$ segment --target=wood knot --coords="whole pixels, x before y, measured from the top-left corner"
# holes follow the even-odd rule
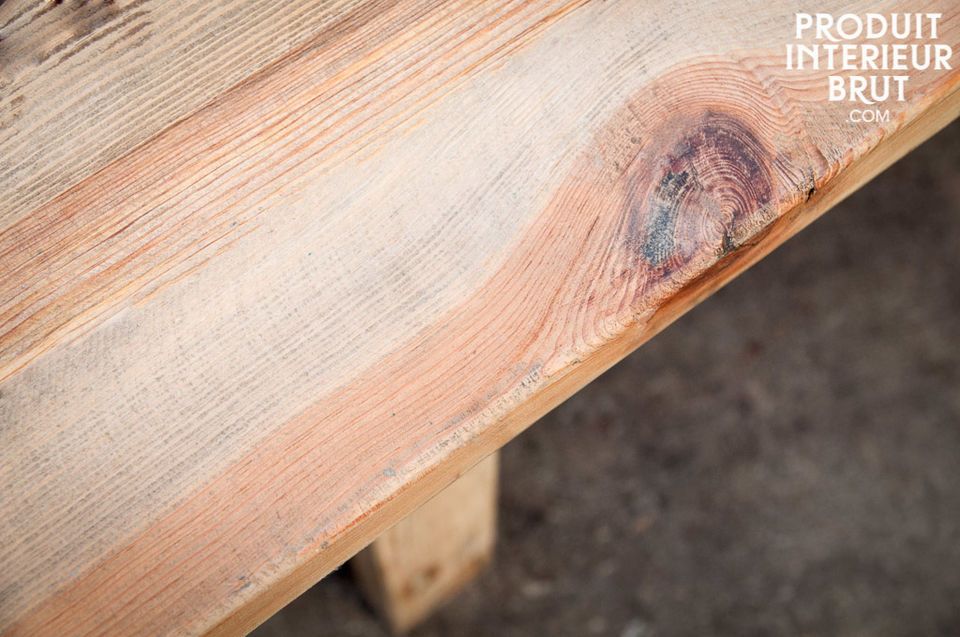
[[[757,211],[769,205],[773,196],[769,154],[750,126],[739,117],[723,112],[708,110],[691,122],[674,122],[659,134],[663,142],[645,164],[637,161],[638,167],[626,179],[628,213],[630,221],[629,241],[635,252],[653,266],[671,271],[690,261],[696,254],[708,252],[727,254],[739,245],[745,222]]]

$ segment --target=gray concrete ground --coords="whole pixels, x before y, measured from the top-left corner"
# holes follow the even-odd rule
[[[412,635],[417,636],[611,635],[621,637],[795,635],[887,636],[960,635],[960,124],[953,124],[508,445],[503,454],[501,538],[493,568]],[[386,634],[360,600],[347,573],[335,573],[257,630],[257,637],[322,635],[377,636]]]

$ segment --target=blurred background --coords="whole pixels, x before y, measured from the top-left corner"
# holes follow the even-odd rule
[[[518,437],[503,449],[498,547],[492,566],[411,636],[567,636],[842,635],[847,636],[960,635],[960,124],[954,123]],[[255,637],[384,636],[388,634],[361,599],[346,568],[326,578],[257,630]]]

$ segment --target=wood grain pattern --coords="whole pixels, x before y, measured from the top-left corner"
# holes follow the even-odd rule
[[[0,626],[7,635],[235,633],[247,631],[480,459],[951,119],[960,106],[956,71],[914,72],[906,101],[889,103],[891,122],[853,124],[846,105],[826,101],[827,71],[785,71],[783,48],[793,34],[794,2],[705,3],[549,1],[285,3],[274,23],[243,2],[227,3],[219,19],[148,3],[159,35],[143,42],[90,28],[34,64],[27,44],[69,27],[45,3],[2,5],[3,105],[22,95],[23,114],[5,120],[0,155],[0,375]],[[941,42],[960,44],[960,7],[911,1],[910,10],[942,10]],[[826,11],[903,11],[906,1],[823,4]],[[112,64],[142,78],[147,93],[124,90]],[[76,91],[77,76],[99,90]]]
[[[221,93],[308,39],[332,32],[345,33],[368,12],[377,10],[377,4],[345,1],[264,3],[244,0],[221,3],[181,0],[175,3],[158,0],[7,0],[0,4],[0,148],[0,189],[4,204],[0,212],[0,229],[5,228],[38,205],[85,178],[180,119],[215,99]]]

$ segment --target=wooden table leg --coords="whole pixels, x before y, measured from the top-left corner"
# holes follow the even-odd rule
[[[353,571],[363,593],[394,633],[403,633],[420,621],[472,579],[491,559],[495,539],[498,461],[499,454],[495,453],[481,462],[406,518],[384,533],[352,560]]]

